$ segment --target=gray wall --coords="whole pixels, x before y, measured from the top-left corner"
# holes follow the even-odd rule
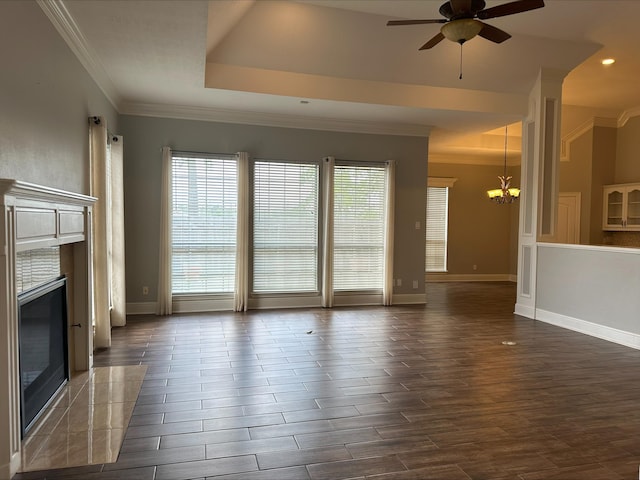
[[[537,287],[536,294],[536,308],[557,315],[592,323],[582,325],[583,329],[591,334],[596,333],[598,324],[624,332],[640,334],[640,321],[638,317],[640,310],[640,297],[637,293],[640,289],[640,253],[637,249],[539,244],[538,249]],[[572,328],[569,321],[563,325]]]
[[[394,278],[402,278],[402,287],[396,287],[395,293],[424,293],[424,228],[415,230],[415,221],[424,226],[428,141],[427,137],[412,137],[359,134],[231,124],[134,116],[120,116],[120,129],[124,137],[125,214],[127,280],[127,302],[151,302],[157,298],[161,168],[161,147],[167,145],[177,150],[218,153],[248,152],[254,158],[311,161],[319,161],[328,154],[341,159],[382,162],[389,159],[397,160],[396,181]],[[142,286],[150,286],[149,296],[142,296]],[[412,287],[413,280],[419,280],[419,287],[416,291]]]
[[[105,115],[110,128],[117,132],[117,113],[99,89],[35,2],[27,1],[1,1],[0,6],[0,61],[2,68],[0,81],[0,178],[11,178],[85,194],[89,193],[88,172],[88,115]]]

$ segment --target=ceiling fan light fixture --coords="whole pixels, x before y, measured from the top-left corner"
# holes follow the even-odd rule
[[[483,24],[477,20],[469,18],[464,18],[462,19],[453,20],[444,24],[441,28],[441,33],[449,40],[457,43],[462,44],[479,34],[483,27]]]

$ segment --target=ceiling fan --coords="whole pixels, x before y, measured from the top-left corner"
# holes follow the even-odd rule
[[[446,38],[461,45],[477,35],[496,43],[501,43],[510,38],[510,34],[498,28],[481,21],[488,19],[524,12],[544,7],[544,0],[519,0],[485,9],[485,0],[450,0],[441,5],[438,12],[445,18],[439,19],[413,20],[392,20],[387,22],[388,26],[427,24],[437,23],[442,25],[440,32],[423,45],[419,50],[430,49]]]

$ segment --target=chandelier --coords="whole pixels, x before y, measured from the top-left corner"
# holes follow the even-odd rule
[[[511,187],[510,184],[512,176],[507,176],[506,172],[507,164],[507,142],[508,138],[507,133],[508,133],[507,126],[505,126],[504,160],[504,168],[503,175],[497,177],[500,181],[500,188],[488,190],[487,193],[489,199],[499,204],[512,203],[520,196],[520,189],[515,187]]]

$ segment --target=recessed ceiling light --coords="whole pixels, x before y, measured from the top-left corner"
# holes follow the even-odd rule
[[[311,103],[307,100],[300,100],[300,104],[308,104]]]
[[[613,65],[611,64],[615,63],[615,59],[611,58],[607,58],[605,59],[604,59],[600,62],[604,65]]]

